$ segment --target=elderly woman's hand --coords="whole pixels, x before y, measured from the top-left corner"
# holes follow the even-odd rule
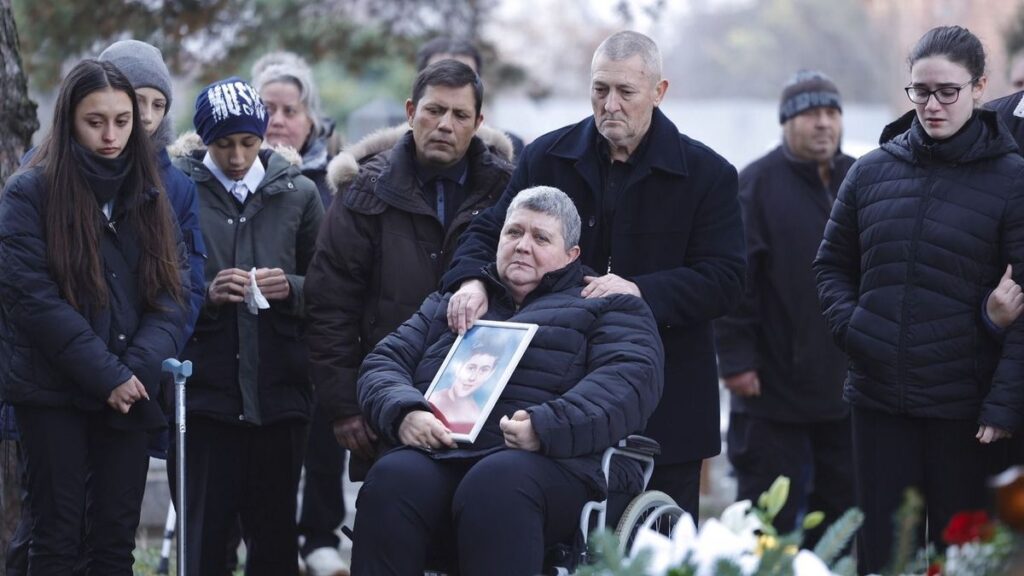
[[[534,452],[539,451],[540,447],[540,441],[538,436],[532,425],[529,413],[523,410],[518,410],[511,417],[503,416],[499,424],[500,428],[503,433],[506,445],[511,448]]]
[[[398,433],[400,440],[404,445],[423,449],[457,448],[457,444],[452,438],[450,430],[432,413],[422,410],[415,410],[408,413],[401,422]]]

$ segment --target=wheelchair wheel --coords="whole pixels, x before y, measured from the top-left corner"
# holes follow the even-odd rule
[[[635,497],[628,505],[622,515],[616,527],[615,534],[619,541],[619,552],[624,555],[631,554],[633,545],[636,537],[641,528],[649,528],[669,537],[678,521],[683,516],[683,511],[670,496],[660,491],[646,491]]]

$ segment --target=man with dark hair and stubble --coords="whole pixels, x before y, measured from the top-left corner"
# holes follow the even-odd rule
[[[417,53],[416,62],[417,71],[421,71],[429,65],[445,59],[451,59],[459,61],[472,68],[477,75],[483,78],[483,56],[473,43],[467,40],[445,36],[436,37],[422,45]],[[504,131],[505,135],[509,138],[512,143],[514,152],[514,158],[518,159],[522,152],[525,145],[522,139],[512,132]]]
[[[377,433],[367,425],[356,400],[356,377],[365,354],[418,310],[424,298],[436,289],[460,236],[473,217],[496,202],[511,175],[511,142],[499,132],[481,130],[483,89],[477,74],[464,63],[448,59],[429,66],[418,75],[406,107],[408,125],[399,130],[389,129],[372,135],[339,153],[330,164],[327,176],[338,194],[325,219],[310,268],[306,294],[308,307],[311,372],[320,403],[333,421],[336,440],[351,451],[350,478],[361,480],[376,452]]]

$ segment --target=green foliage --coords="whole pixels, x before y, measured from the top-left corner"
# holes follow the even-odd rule
[[[386,3],[367,0],[103,0],[90,2],[74,0],[12,0],[21,32],[22,52],[35,85],[45,89],[58,84],[64,62],[96,54],[112,42],[129,36],[161,47],[172,69],[207,81],[233,73],[248,77],[246,64],[269,50],[286,49],[299,53],[314,63],[327,60],[343,72],[358,76],[383,62],[389,63],[395,59],[411,62],[417,46],[428,37],[444,34],[471,38],[479,42],[479,29],[497,5],[497,0],[392,0]]]
[[[844,550],[864,521],[864,513],[855,508],[846,511],[838,520],[828,527],[815,547],[813,552],[828,565],[832,564]]]
[[[803,520],[802,525],[804,531],[812,530],[820,525],[825,519],[825,514],[821,511],[813,511],[805,516]]]
[[[744,576],[741,567],[735,562],[729,559],[720,559],[714,564],[713,573],[717,576]]]
[[[782,509],[788,497],[790,485],[790,479],[785,476],[779,476],[772,484],[767,491],[761,494],[758,500],[757,505],[752,511],[759,517],[763,525],[762,532],[771,535],[776,535],[777,532],[773,525],[774,519]]]
[[[917,538],[918,528],[923,516],[924,506],[924,501],[919,492],[912,488],[905,490],[903,502],[894,516],[894,538],[893,557],[885,573],[890,574],[905,574],[917,550]]]
[[[576,574],[580,576],[645,576],[648,562],[648,553],[641,553],[635,559],[624,558],[619,551],[618,540],[612,532],[603,530],[590,535],[587,545],[592,563],[580,567]]]
[[[856,576],[857,573],[855,560],[850,556],[846,556],[830,567],[831,571],[838,576]]]

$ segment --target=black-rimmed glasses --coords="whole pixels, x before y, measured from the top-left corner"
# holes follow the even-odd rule
[[[926,104],[930,97],[934,95],[938,103],[948,105],[956,102],[962,89],[975,83],[977,79],[972,79],[959,86],[944,86],[933,90],[929,90],[925,87],[921,86],[908,86],[904,89],[909,99],[916,104]]]

